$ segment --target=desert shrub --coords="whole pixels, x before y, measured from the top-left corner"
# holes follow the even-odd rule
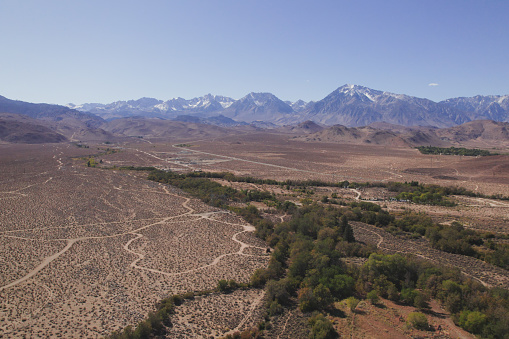
[[[239,285],[234,279],[230,279],[229,281],[228,279],[228,287],[230,290],[234,290],[238,288],[239,286]]]
[[[407,324],[408,324],[413,327],[420,330],[428,330],[429,327],[427,318],[426,317],[423,313],[417,312],[412,312],[408,315],[407,320]]]
[[[329,319],[322,314],[318,313],[311,317],[309,321],[311,328],[311,332],[309,338],[314,339],[329,339],[336,338],[338,335]]]
[[[223,280],[219,280],[217,285],[217,289],[222,292],[226,291],[228,288],[228,282],[226,280],[222,279]]]
[[[359,303],[359,300],[356,298],[352,296],[346,299],[346,304],[349,309],[353,312],[354,312],[356,308]]]
[[[272,300],[274,301],[270,302],[269,306],[267,310],[267,311],[270,316],[274,316],[282,313],[283,311],[283,307],[279,304],[277,300]]]
[[[378,303],[379,299],[379,298],[378,294],[376,290],[372,290],[367,294],[367,298],[373,305]]]

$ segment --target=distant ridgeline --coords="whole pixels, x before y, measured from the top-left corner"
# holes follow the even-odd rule
[[[444,147],[424,146],[415,147],[423,154],[446,155],[452,155],[475,156],[485,156],[498,155],[498,153],[492,153],[486,150],[461,148],[451,147],[446,148]]]

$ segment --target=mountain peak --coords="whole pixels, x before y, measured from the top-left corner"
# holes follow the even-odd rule
[[[344,92],[359,91],[369,91],[372,90],[368,88],[363,86],[352,84],[346,84],[336,89],[340,92]]]

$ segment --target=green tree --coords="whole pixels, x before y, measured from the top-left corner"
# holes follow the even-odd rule
[[[267,300],[271,301],[275,300],[284,305],[288,303],[290,299],[290,294],[289,294],[284,280],[274,281],[276,280],[269,280],[266,286],[266,292]]]
[[[328,308],[334,301],[333,297],[329,289],[322,284],[319,284],[313,291],[314,296],[316,299],[316,303],[317,301],[318,308],[323,309]]]
[[[251,285],[255,287],[259,287],[265,285],[265,284],[267,280],[267,272],[265,269],[261,268],[255,270],[250,279]]]
[[[459,325],[463,328],[473,333],[478,334],[483,330],[483,328],[487,322],[487,316],[479,311],[473,311],[465,310],[460,313],[459,321]]]
[[[413,305],[417,308],[421,309],[421,310],[430,308],[429,307],[428,302],[428,298],[424,293],[420,292],[414,297],[414,301]]]
[[[402,301],[407,304],[412,305],[414,305],[415,298],[417,297],[418,293],[415,289],[409,288],[405,288],[401,290],[400,299]]]
[[[318,308],[317,301],[314,295],[313,290],[309,287],[302,287],[298,292],[298,301],[300,310],[304,312],[309,312],[317,309]]]

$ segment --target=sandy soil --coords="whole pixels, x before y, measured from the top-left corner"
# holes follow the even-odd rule
[[[165,338],[212,338],[223,337],[227,334],[237,331],[241,331],[249,329],[256,326],[263,318],[264,291],[256,289],[251,289],[247,290],[237,290],[231,293],[221,294],[216,293],[208,295],[196,297],[192,300],[185,301],[184,304],[176,308],[176,314],[172,316],[172,327],[169,328]]]
[[[458,327],[451,321],[448,313],[444,310],[434,301],[430,302],[431,310],[425,314],[429,324],[434,329],[427,331],[416,330],[406,325],[406,320],[409,313],[416,311],[415,307],[400,305],[385,299],[381,299],[377,305],[373,305],[367,301],[361,301],[357,307],[354,314],[348,310],[344,302],[336,303],[336,307],[345,315],[341,317],[330,316],[340,337],[361,338],[439,338],[472,339],[476,337]],[[437,330],[440,325],[441,330]]]
[[[99,337],[138,321],[143,318],[158,300],[171,294],[214,288],[219,279],[232,279],[245,283],[255,269],[266,265],[268,258],[251,232],[255,229],[236,216],[210,207],[185,195],[178,190],[145,180],[139,173],[112,171],[84,167],[85,161],[70,158],[91,151],[79,149],[74,146],[1,146],[0,217],[0,333],[5,337],[77,337]]]
[[[178,190],[147,181],[144,173],[86,168],[85,161],[71,159],[100,152],[95,146],[83,149],[70,145],[2,145],[0,149],[0,271],[0,333],[7,337],[28,337],[69,336],[98,337],[142,319],[158,300],[171,294],[215,287],[219,278],[246,281],[255,269],[266,265],[268,257],[264,252],[264,244],[253,236],[252,227],[239,218],[191,199]],[[318,179],[326,181],[415,181],[445,185],[458,185],[487,194],[509,194],[509,156],[482,158],[422,155],[415,149],[302,142],[267,133],[253,134],[187,142],[191,147],[174,147],[179,141],[145,140],[119,145],[101,145],[99,149],[113,148],[117,153],[95,156],[106,167],[131,165],[150,166],[175,170],[229,171],[236,174],[275,179]],[[410,206],[416,209],[434,213],[434,218],[448,222],[459,219],[469,227],[507,233],[507,207],[496,200],[458,197],[460,207],[449,209]],[[182,316],[195,334],[217,335],[227,327],[231,330],[249,323],[237,317],[229,323],[198,318],[198,309],[212,316],[224,305],[245,314],[260,296],[248,292],[237,297],[244,302],[236,304],[234,299],[210,296],[210,306],[196,299]],[[422,242],[406,242],[405,251],[460,267],[468,274],[490,285],[508,286],[507,274],[477,261],[435,252]],[[394,241],[381,230],[358,224],[354,229],[359,239],[388,251],[401,251],[401,246],[393,248]],[[302,316],[289,311],[274,321],[273,337],[300,337],[286,328],[302,328]],[[344,199],[377,197],[386,193],[319,188],[313,198],[336,193]],[[293,192],[271,187],[278,194],[285,194],[290,200]],[[402,204],[380,202],[395,210],[401,210]],[[211,329],[199,329],[201,321],[210,323]],[[266,188],[246,184],[245,188]],[[275,220],[285,217],[274,215]]]

